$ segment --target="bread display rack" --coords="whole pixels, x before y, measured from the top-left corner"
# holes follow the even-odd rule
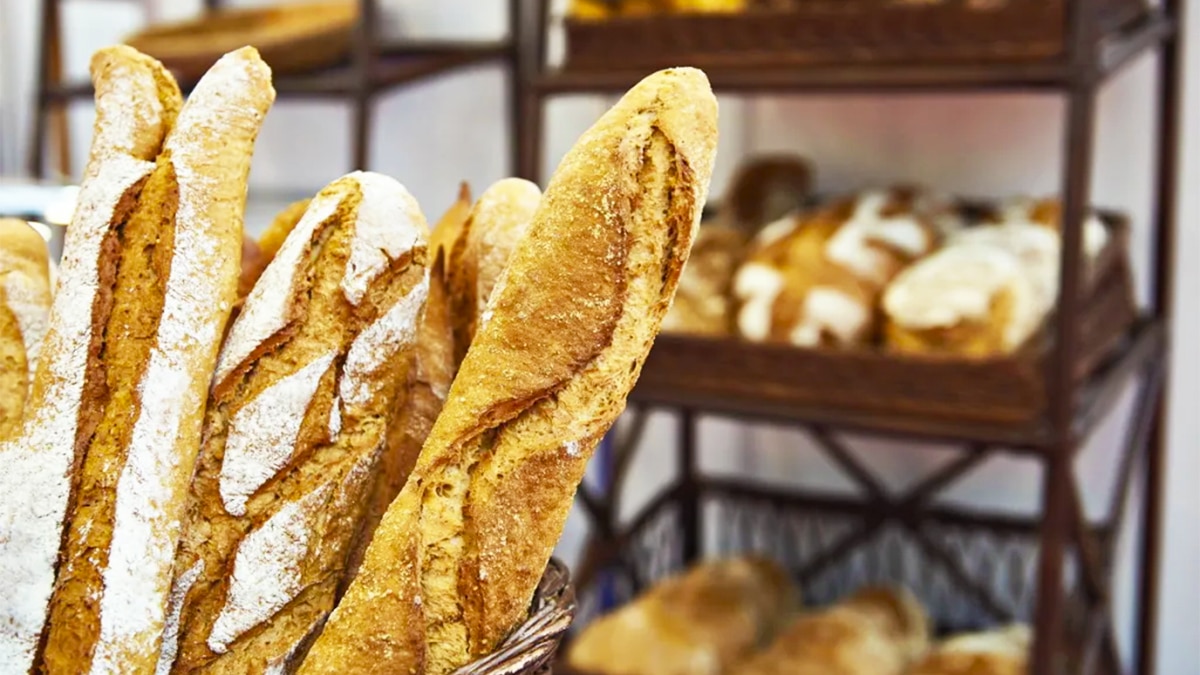
[[[661,335],[633,394],[629,438],[616,438],[608,493],[581,488],[578,498],[591,522],[592,540],[574,574],[584,615],[596,603],[598,578],[611,574],[622,598],[707,554],[747,551],[769,552],[794,573],[809,605],[829,602],[869,581],[906,583],[929,605],[942,629],[962,629],[1023,619],[1034,627],[1030,673],[1124,673],[1116,639],[1112,596],[1117,540],[1141,477],[1136,653],[1129,658],[1136,673],[1155,673],[1164,460],[1163,391],[1168,364],[1178,136],[1181,0],[1165,0],[1152,8],[1099,0],[1000,3],[1043,18],[1027,35],[1058,32],[1059,42],[992,41],[988,54],[910,48],[918,35],[947,38],[973,11],[966,2],[888,3],[908,18],[883,35],[902,47],[881,53],[878,21],[851,24],[825,42],[778,25],[774,41],[749,60],[704,42],[722,34],[731,45],[763,14],[629,17],[567,24],[566,64],[555,68],[546,61],[549,1],[538,1],[538,29],[521,36],[530,57],[516,134],[522,176],[536,181],[540,174],[545,101],[558,95],[619,92],[655,66],[673,65],[693,46],[716,91],[727,94],[923,91],[1035,91],[1065,98],[1061,189],[1064,217],[1060,294],[1044,362],[1024,363],[1035,406],[1016,414],[989,415],[986,401],[972,409],[879,406],[874,409],[804,396],[782,384],[823,368],[820,352],[678,335]],[[1155,197],[1150,222],[1151,299],[1112,350],[1081,378],[1095,339],[1088,317],[1102,316],[1085,291],[1082,226],[1090,198],[1098,92],[1108,79],[1144,52],[1158,53]],[[702,474],[697,463],[701,417],[767,422],[807,429],[826,456],[850,478],[862,497],[839,498]],[[934,504],[940,493],[1002,451],[1035,460],[1042,470],[1040,514],[1030,518]],[[963,453],[900,495],[892,494],[834,434],[842,431],[954,443]],[[620,520],[617,499],[648,409],[677,412],[677,475],[629,521]],[[1131,383],[1137,395],[1119,459],[1112,497],[1101,521],[1087,519],[1073,463],[1084,443]],[[862,368],[895,369],[896,397],[927,383],[923,370],[867,353]],[[840,3],[794,2],[800,13],[841,5],[846,13],[882,3],[862,1]],[[966,378],[959,380],[963,395],[987,388]],[[953,403],[960,392],[944,390],[923,393]],[[618,36],[646,35],[631,46]]]
[[[518,61],[517,40],[511,37],[491,41],[405,40],[397,42],[384,39],[378,32],[380,13],[378,0],[347,0],[359,6],[348,46],[346,36],[324,34],[318,29],[298,36],[289,60],[298,68],[285,68],[277,74],[276,85],[280,98],[341,100],[351,104],[352,112],[349,125],[352,169],[368,169],[373,107],[377,95],[444,73],[484,63],[499,62],[509,65],[507,110],[513,114],[522,80],[512,75]],[[44,177],[46,140],[52,125],[56,143],[57,169],[62,175],[71,175],[64,111],[67,103],[92,97],[91,84],[61,82],[60,0],[40,0],[40,39],[37,65],[35,125],[28,164],[30,175]],[[516,25],[517,0],[507,0],[511,27]],[[222,7],[222,0],[204,0],[204,9],[209,13]],[[180,78],[185,94],[195,83],[195,78]],[[152,35],[158,44],[174,45],[169,36]],[[196,58],[192,68],[211,63],[211,57]],[[313,67],[327,62],[330,56],[342,62],[328,67]],[[335,16],[326,24],[333,25],[344,12],[334,12]],[[339,58],[338,49],[343,53],[348,49],[349,58]],[[270,63],[280,62],[278,49]],[[264,45],[264,54],[271,56],[270,45]]]

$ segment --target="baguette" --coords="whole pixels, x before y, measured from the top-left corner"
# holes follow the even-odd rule
[[[515,246],[524,235],[541,198],[541,191],[535,184],[519,178],[508,178],[497,182],[488,188],[474,205],[458,236],[452,263],[450,292],[451,296],[456,364],[461,363],[474,337],[489,297]]]
[[[427,227],[416,202],[398,182],[378,174],[356,172],[331,183],[317,195],[249,296],[221,353],[205,423],[202,454],[191,490],[159,672],[264,672],[301,656],[305,639],[331,610],[349,550],[360,530],[389,415],[411,359],[417,321],[428,289],[425,268]]]
[[[526,615],[529,603],[561,531],[590,454],[621,411],[674,293],[706,196],[716,145],[716,103],[703,72],[676,68],[651,75],[636,86],[586,133],[563,160],[487,306],[491,319],[483,322],[408,482],[383,519],[358,574],[300,668],[300,673],[447,673],[494,648]]]
[[[45,330],[51,297],[49,257],[45,239],[24,221],[12,219],[0,219],[0,440],[7,439],[18,430]]]
[[[101,50],[92,61],[97,94],[96,131],[78,206],[67,234],[62,275],[24,429],[15,444],[4,451],[8,472],[0,511],[0,576],[13,583],[15,600],[5,603],[0,660],[4,673],[29,670],[36,653],[40,672],[150,672],[155,664],[184,500],[199,443],[205,393],[236,292],[242,212],[252,144],[273,97],[269,70],[252,48],[225,55],[199,83],[187,104],[181,107],[178,89],[159,63],[125,46]]]
[[[434,422],[442,407],[455,373],[453,333],[446,271],[446,250],[457,238],[470,211],[470,189],[464,183],[460,188],[459,197],[433,228],[428,249],[429,273],[428,297],[418,322],[415,351],[402,394],[396,397],[397,405],[388,429],[386,444],[380,461],[363,532],[347,564],[348,572],[343,578],[346,583],[355,576],[374,531],[389,506],[403,487]]]
[[[115,269],[119,254],[116,232],[136,208],[138,194],[154,167],[153,163],[181,105],[178,89],[158,62],[121,47],[99,51],[90,62],[96,105],[94,136],[75,212],[67,232],[58,287],[19,438],[0,447],[0,533],[0,576],[9,594],[0,606],[0,673],[30,672],[45,623],[74,476],[83,459],[94,421],[84,418],[84,401],[95,401],[103,392],[103,372],[99,358],[113,301]]]

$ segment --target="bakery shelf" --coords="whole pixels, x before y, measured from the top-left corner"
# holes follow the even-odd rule
[[[903,90],[1060,90],[1080,77],[1090,81],[1107,77],[1137,56],[1160,44],[1174,34],[1175,22],[1164,12],[1151,12],[1125,27],[1102,36],[1092,44],[1098,55],[1093,69],[1082,73],[1064,57],[1048,59],[991,63],[961,62],[875,64],[865,63],[836,63],[799,67],[788,65],[747,68],[705,68],[714,88],[721,91],[746,93],[844,91],[850,92]],[[644,68],[628,69],[615,62],[610,69],[573,69],[568,65],[543,72],[532,80],[531,86],[542,94],[577,94],[591,92],[621,92],[636,82],[646,73]]]
[[[787,346],[755,344],[734,340],[663,334],[658,338],[630,400],[647,405],[691,409],[699,412],[756,420],[805,424],[882,435],[1000,445],[1016,451],[1044,452],[1055,440],[1044,414],[1027,422],[972,421],[952,416],[915,415],[907,411],[872,411],[811,403],[811,394],[798,399],[776,381],[767,386],[753,378],[737,375],[742,369],[738,362],[776,364],[790,376],[803,377],[803,373],[788,367],[800,360],[809,362],[822,356]],[[1139,322],[1114,354],[1082,387],[1075,425],[1082,435],[1107,413],[1129,379],[1163,355],[1164,333],[1162,322],[1147,318]],[[712,363],[722,363],[719,371],[713,372]],[[863,355],[866,360],[881,358],[875,355]]]
[[[466,43],[447,43],[407,43],[384,48],[372,64],[369,73],[371,91],[377,93],[457,69],[501,59],[512,50],[506,42]],[[351,64],[347,63],[307,74],[277,77],[273,83],[279,97],[343,97],[353,94],[357,87],[357,73]],[[93,93],[92,85],[86,82],[47,87],[46,96],[53,100],[66,100],[91,97]],[[186,94],[196,85],[194,81],[184,81],[179,84]]]

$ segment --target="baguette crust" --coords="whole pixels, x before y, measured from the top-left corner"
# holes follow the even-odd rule
[[[180,113],[122,231],[111,317],[104,333],[103,375],[107,388],[104,399],[84,399],[84,406],[95,411],[96,427],[86,446],[49,616],[42,667],[45,672],[152,672],[156,663],[181,516],[199,445],[205,398],[222,335],[236,296],[244,201],[253,143],[274,96],[268,68],[251,48],[225,55],[201,80]]]
[[[518,247],[488,306],[491,316],[475,339],[410,479],[385,516],[358,574],[299,672],[447,673],[492,649],[522,618],[561,530],[590,453],[621,410],[673,294],[700,217],[715,154],[716,104],[703,73],[692,69],[662,71],[643,80],[577,142],[552,179],[528,233]]]
[[[41,344],[44,337],[51,298],[49,258],[45,240],[24,221],[13,219],[0,219],[0,441],[11,437],[19,428]]]
[[[459,235],[455,265],[450,276],[454,323],[455,363],[461,363],[476,333],[488,300],[516,245],[524,235],[541,199],[541,191],[535,184],[519,178],[507,178],[499,181],[488,188],[474,205]]]
[[[344,582],[348,583],[356,575],[374,532],[387,509],[403,487],[437,416],[440,412],[456,371],[452,323],[446,272],[446,239],[458,236],[470,212],[470,191],[464,182],[460,188],[459,197],[436,224],[430,237],[429,254],[430,267],[428,296],[418,324],[416,344],[412,364],[388,429],[386,445],[382,454],[363,531],[350,557]]]
[[[302,657],[305,643],[332,608],[349,552],[363,521],[388,420],[410,362],[419,317],[428,289],[425,260],[428,231],[416,202],[399,183],[378,174],[356,172],[333,182],[315,197],[248,298],[223,350],[205,424],[205,443],[190,497],[186,530],[178,553],[168,632],[158,672],[263,672]]]
[[[0,476],[0,573],[10,593],[0,607],[0,672],[20,673],[31,670],[46,618],[74,473],[81,462],[89,433],[82,403],[92,399],[86,383],[96,381],[103,329],[111,309],[115,232],[134,210],[140,188],[153,170],[156,157],[180,107],[182,97],[161,64],[124,46],[100,50],[92,59],[91,70],[95,91],[96,113],[93,140],[75,213],[67,233],[58,286],[20,437],[0,448],[0,461],[6,468]]]

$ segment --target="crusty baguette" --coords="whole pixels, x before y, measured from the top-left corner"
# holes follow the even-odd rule
[[[461,363],[473,338],[490,294],[516,245],[524,235],[541,198],[541,191],[535,184],[519,178],[507,178],[499,181],[488,188],[474,205],[458,236],[449,277],[455,346],[455,363]]]
[[[0,441],[9,438],[19,427],[42,340],[44,336],[51,298],[49,257],[46,242],[40,234],[22,220],[0,218]]]
[[[706,196],[716,145],[716,103],[704,74],[691,68],[658,72],[639,83],[582,137],[564,159],[488,305],[490,319],[482,324],[409,480],[381,522],[359,573],[302,665],[301,673],[347,672],[444,674],[493,649],[522,619],[557,540],[591,452],[622,409],[673,295]]]
[[[0,519],[0,568],[16,599],[4,604],[0,635],[0,671],[27,671],[37,651],[41,672],[149,672],[155,663],[183,502],[197,449],[206,388],[236,289],[242,208],[253,140],[272,97],[269,71],[251,48],[223,58],[198,85],[192,98],[181,110],[179,91],[160,64],[124,46],[99,51],[92,64],[97,93],[96,133],[78,205],[67,235],[63,271],[26,421],[19,438],[4,453],[7,472]]]
[[[83,404],[104,393],[100,354],[113,301],[115,269],[119,255],[118,230],[136,208],[138,194],[150,173],[182,102],[177,88],[160,64],[125,47],[98,51],[91,64],[96,104],[94,135],[76,209],[67,233],[58,287],[20,436],[0,449],[0,535],[0,578],[5,579],[6,599],[0,606],[0,672],[23,673],[31,669],[45,622],[73,479],[83,459],[95,422],[85,418]]]
[[[316,196],[250,295],[222,351],[205,422],[202,454],[189,498],[187,519],[176,562],[176,578],[159,672],[192,672],[263,672],[302,655],[304,640],[332,609],[347,555],[362,523],[394,398],[404,382],[427,289],[425,259],[428,230],[417,203],[399,183],[378,173],[353,173],[330,184]]]
[[[386,443],[380,461],[363,532],[350,557],[344,582],[348,583],[356,574],[375,529],[389,506],[402,489],[437,416],[440,412],[456,371],[451,313],[447,288],[447,247],[456,240],[470,211],[470,191],[464,182],[460,188],[459,197],[433,228],[427,256],[430,271],[428,296],[419,320],[413,362],[389,425]]]
[[[68,516],[69,522],[49,613],[41,668],[47,672],[151,672],[156,662],[181,518],[199,444],[205,400],[222,335],[236,296],[243,214],[252,149],[266,111],[274,99],[269,67],[248,47],[222,57],[199,82],[163,142],[162,152],[137,198],[137,206],[120,228],[111,311],[104,333],[100,375],[107,389],[86,393],[81,407],[94,415],[94,431],[87,437]]]

